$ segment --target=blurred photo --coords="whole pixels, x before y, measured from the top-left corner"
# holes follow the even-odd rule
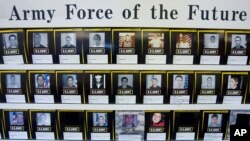
[[[18,40],[17,33],[6,33],[2,35],[3,37],[4,49],[14,49],[18,48]]]
[[[7,88],[21,88],[21,75],[19,74],[7,74],[6,77],[7,83],[6,81],[7,85]]]
[[[89,33],[89,46],[92,47],[105,47],[105,33]]]
[[[96,126],[108,126],[108,124],[107,113],[93,113],[93,125]]]
[[[9,117],[10,125],[24,125],[24,117],[23,112],[9,112]]]
[[[50,75],[48,74],[36,74],[35,77],[35,83],[36,81],[35,87],[38,88],[50,88]]]
[[[222,118],[222,114],[209,114],[208,125],[208,127],[221,127]]]
[[[173,88],[176,89],[187,89],[188,87],[188,75],[173,75]]]
[[[158,127],[163,127],[165,125],[164,120],[164,115],[161,113],[153,113],[152,117],[151,118],[151,126]]]
[[[237,75],[229,75],[228,78],[228,89],[241,89],[242,87],[242,78],[244,77]]]
[[[40,126],[51,126],[51,120],[50,113],[37,113],[36,116],[37,125]]]
[[[135,120],[137,119],[134,119],[138,117],[135,115],[129,114],[125,114],[123,117],[124,121],[123,119],[123,127],[128,128],[132,128],[137,126],[135,124],[134,121]]]
[[[179,33],[178,35],[177,33],[176,40],[176,48],[191,48],[192,46],[192,35],[191,34],[187,34]]]
[[[218,48],[219,44],[219,34],[204,34],[204,41],[205,47],[203,48]]]
[[[61,33],[61,44],[62,46],[60,47],[65,48],[76,48],[76,33]]]
[[[232,49],[246,49],[247,40],[246,39],[246,35],[244,34],[233,34],[232,36],[231,45]]]
[[[135,33],[131,32],[132,33],[119,33],[119,47],[124,48],[134,48],[135,46]]]
[[[149,33],[148,42],[148,48],[163,48],[164,44],[164,34],[162,33]]]
[[[91,80],[90,87],[92,89],[105,89],[105,74],[91,74],[90,77],[90,82]]]
[[[157,74],[155,75],[147,75],[146,78],[147,79],[146,82],[147,89],[154,90],[161,90],[161,83],[162,75]]]
[[[41,33],[35,32],[37,33],[33,33],[33,48],[44,48],[48,47],[48,34],[46,33]]]
[[[118,89],[132,89],[133,87],[132,88],[133,84],[133,75],[118,75]]]
[[[201,88],[204,89],[215,89],[215,75],[202,75],[202,81]]]
[[[77,78],[76,74],[64,74],[63,77],[63,87],[66,88],[77,88]]]

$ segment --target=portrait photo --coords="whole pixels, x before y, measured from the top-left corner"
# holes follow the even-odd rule
[[[33,48],[47,48],[48,46],[48,33],[40,33],[36,32],[32,34],[33,42]]]
[[[4,47],[2,48],[7,49],[17,49],[18,47],[18,38],[17,33],[4,33],[3,35],[2,33],[2,38]]]
[[[188,78],[189,80],[188,75],[173,75],[173,88],[176,89],[188,89]]]
[[[105,78],[105,74],[90,74],[90,88],[93,89],[105,89],[105,85],[106,81]]]
[[[38,126],[51,126],[51,117],[50,113],[36,113],[36,122]]]
[[[246,49],[247,39],[246,38],[246,34],[232,34],[231,43],[231,48],[234,49]]]
[[[219,34],[204,34],[204,48],[218,48],[219,46]]]
[[[151,126],[156,127],[164,127],[165,126],[165,122],[164,118],[165,120],[165,115],[163,113],[155,112],[157,113],[153,113],[151,116]]]
[[[61,33],[61,48],[76,48],[76,33]]]
[[[9,112],[9,121],[10,125],[24,125],[24,117],[23,112]]]
[[[50,74],[35,74],[35,88],[50,88]]]
[[[208,127],[221,127],[222,121],[222,114],[209,114],[208,117]]]
[[[164,33],[148,33],[148,48],[163,48],[164,46]]]
[[[96,33],[89,33],[89,47],[105,47],[105,33],[104,32],[102,33],[98,32]]]
[[[93,117],[92,115],[93,119],[93,126],[108,126],[108,114],[106,113],[93,113]]]
[[[123,122],[122,126],[125,128],[130,128],[137,127],[137,123],[138,119],[137,120],[137,115],[133,114],[127,114],[123,115]]]
[[[180,34],[177,34],[176,39],[176,48],[186,48],[187,49],[192,47],[192,34],[188,34],[184,33],[186,34],[182,33],[178,33]]]
[[[231,89],[242,89],[242,84],[243,76],[237,75],[229,75],[228,78],[228,87],[226,88]]]
[[[6,81],[7,87],[8,88],[21,88],[21,75],[19,74],[8,74],[6,75],[6,79],[7,83]]]
[[[132,89],[133,87],[133,75],[131,74],[119,74],[118,77],[118,89]]]
[[[201,88],[204,89],[215,89],[215,84],[216,80],[215,79],[215,75],[202,75],[202,79]]]
[[[62,85],[63,83],[63,88],[77,88],[77,75],[75,74],[63,74]]]
[[[124,33],[119,33],[119,47],[124,48],[134,48],[135,46],[135,33],[133,32],[122,32]]]
[[[162,79],[162,75],[160,74],[150,74],[146,75],[146,88],[152,90],[161,90]]]

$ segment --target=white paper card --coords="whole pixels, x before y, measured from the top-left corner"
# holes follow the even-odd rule
[[[91,133],[91,140],[110,140],[110,133]]]
[[[223,100],[223,104],[241,104],[242,102],[242,96],[224,96]]]
[[[117,64],[138,64],[138,59],[137,55],[117,55]]]
[[[26,95],[21,94],[23,95],[19,94],[21,95],[14,95],[6,94],[6,102],[9,103],[26,103],[25,96]]]
[[[61,95],[62,104],[63,103],[81,103],[81,96],[79,95]]]
[[[54,95],[34,95],[35,104],[36,103],[54,103]]]
[[[210,64],[219,65],[220,61],[220,56],[213,56],[205,55],[201,55],[200,64]]]
[[[214,141],[215,140],[222,140],[223,138],[223,133],[205,133],[204,136],[204,140]]]
[[[121,141],[141,141],[141,135],[118,135],[118,140]]]
[[[120,96],[122,95],[117,95],[116,98],[116,104],[136,104],[136,96],[134,95],[128,96],[124,95]]]
[[[103,55],[89,55],[88,53],[87,58],[87,63],[90,64],[108,64],[108,55],[107,54]]]
[[[146,55],[146,62],[145,60],[146,64],[166,64],[166,57],[168,56],[164,55]]]
[[[173,58],[173,64],[193,64],[193,60],[194,56],[192,55],[174,55]]]
[[[99,95],[89,95],[88,98],[89,103],[92,104],[108,104],[109,103],[109,99],[107,95],[103,96]]]
[[[197,99],[197,103],[199,103],[204,104],[202,103],[207,104],[211,104],[209,103],[214,104],[216,104],[217,96],[215,95],[198,95]]]
[[[163,95],[156,95],[152,96],[150,95],[146,95],[142,98],[145,98],[143,100],[144,104],[163,104]]]
[[[11,131],[7,132],[9,133],[9,139],[28,139],[28,135],[27,131]]]
[[[59,55],[59,60],[60,64],[70,64],[68,63],[73,64],[80,64],[80,56],[78,55]]]
[[[164,140],[165,141],[166,139],[166,133],[147,133],[147,140]]]
[[[228,59],[227,64],[228,64],[231,65],[229,64],[242,65],[246,65],[247,63],[248,56],[228,56]]]
[[[188,95],[171,95],[170,98],[170,104],[189,104],[190,96]]]
[[[36,139],[47,140],[55,140],[55,136],[54,132],[35,132],[36,135]]]
[[[82,133],[78,132],[63,132],[63,139],[66,140],[83,140]]]
[[[9,56],[3,56],[4,64],[24,64],[23,56],[21,55],[13,55]]]
[[[33,64],[53,64],[53,60],[52,55],[32,55],[32,60]]]
[[[176,132],[176,140],[194,140],[195,138],[195,132]]]

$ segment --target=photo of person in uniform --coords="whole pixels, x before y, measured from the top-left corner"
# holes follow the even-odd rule
[[[149,33],[148,42],[148,48],[163,48],[164,44],[164,34],[162,33]]]
[[[118,89],[133,89],[133,86],[132,88],[133,84],[133,75],[118,75]]]
[[[173,75],[173,88],[176,89],[183,89],[187,88],[187,85],[189,85],[184,82],[188,81],[187,78],[188,80],[188,76],[186,75]]]
[[[231,45],[232,49],[246,49],[246,43],[247,43],[246,39],[246,35],[242,34],[233,34],[232,37]]]
[[[156,127],[164,127],[165,126],[164,119],[164,115],[161,113],[154,113],[151,118],[151,126]]]
[[[65,48],[76,48],[76,33],[61,33],[61,44],[62,46],[60,47]]]
[[[51,126],[51,120],[50,113],[37,113],[36,116],[37,125],[40,126]]]
[[[241,89],[241,84],[242,86],[241,82],[242,76],[234,75],[229,75],[228,78],[228,89]]]
[[[201,88],[204,89],[215,89],[215,75],[202,75],[202,81]]]
[[[208,125],[208,127],[221,127],[222,118],[222,114],[209,114]]]
[[[108,126],[107,113],[93,113],[93,125],[96,126]]]
[[[105,47],[105,33],[90,33],[89,36],[89,43],[90,47]]]
[[[69,75],[65,74],[67,75],[63,75],[63,87],[66,88],[77,88],[77,84],[76,75]]]
[[[21,88],[21,78],[20,74],[7,74],[6,76],[7,84],[7,88]]]
[[[177,35],[176,38],[176,48],[191,48],[192,44],[192,35],[190,34],[183,34],[181,33]]]
[[[134,48],[135,46],[135,33],[119,33],[119,47],[124,48]]]
[[[124,115],[123,116],[123,125],[121,125],[125,128],[131,128],[136,127],[135,122],[134,124],[134,120],[137,120],[135,119],[136,117],[136,116],[132,114],[126,114]]]
[[[18,48],[18,44],[17,33],[5,33],[7,34],[3,34],[4,44],[4,49],[14,49]]]
[[[93,89],[105,89],[105,83],[104,85],[105,81],[105,75],[100,74],[94,75],[91,74],[91,82],[93,82],[89,84],[92,84],[89,86]]]
[[[10,125],[24,125],[24,119],[23,112],[9,112],[9,117]]]
[[[48,37],[47,33],[39,33],[35,32],[37,33],[33,33],[33,48],[47,48],[48,46]]]
[[[36,74],[35,76],[35,80],[36,84],[35,87],[38,88],[50,88],[50,75],[48,74]]]
[[[146,82],[147,89],[154,90],[161,90],[161,80],[162,76],[160,75],[147,75],[146,78],[147,79]]]
[[[204,34],[204,41],[205,47],[203,48],[218,48],[219,44],[219,34]]]

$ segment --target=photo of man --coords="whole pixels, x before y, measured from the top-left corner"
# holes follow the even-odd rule
[[[232,36],[231,45],[232,49],[246,49],[247,40],[246,39],[246,35],[244,34],[233,34]]]
[[[131,128],[136,127],[136,124],[133,122],[136,121],[137,116],[135,115],[130,114],[126,114],[124,115],[123,116],[123,127],[126,128]]]
[[[105,47],[105,33],[89,33],[89,47]]]
[[[61,33],[61,44],[62,46],[60,47],[65,48],[76,48],[76,33]]]
[[[14,49],[18,48],[18,42],[17,33],[5,33],[7,34],[3,34],[4,44],[4,49]]]
[[[74,74],[69,74],[71,75],[67,74],[64,74],[63,77],[63,87],[66,88],[77,88],[77,76]]]
[[[36,117],[37,125],[40,126],[51,126],[51,118],[50,113],[36,113]]]
[[[161,113],[153,113],[152,117],[151,118],[151,126],[156,127],[164,127],[165,126],[164,119],[164,115]]]
[[[241,79],[242,81],[242,76],[236,75],[229,75],[228,78],[228,89],[241,89],[242,87],[242,82]]]
[[[191,34],[187,34],[179,33],[178,35],[177,33],[176,40],[176,48],[191,48],[192,46],[192,35]]]
[[[135,46],[135,33],[131,32],[133,33],[119,33],[119,47],[124,48],[134,48]]]
[[[204,34],[204,43],[205,47],[203,48],[218,48],[219,44],[219,34]]]
[[[107,113],[93,113],[93,125],[96,126],[108,126]]]
[[[148,39],[148,48],[163,48],[164,44],[164,34],[162,33],[149,33],[148,36],[149,36]]]
[[[173,75],[173,88],[176,89],[187,89],[188,87],[188,75]]]
[[[208,127],[221,127],[222,118],[222,114],[209,114],[208,121]]]
[[[24,121],[23,112],[9,112],[9,119],[10,125],[24,125]]]
[[[37,33],[33,33],[33,48],[47,48],[48,46],[48,34],[46,33],[41,33],[35,32]]]
[[[50,88],[50,75],[48,74],[37,74],[35,75],[35,79],[36,85],[35,83],[35,88]]]
[[[6,77],[7,83],[6,81],[7,85],[7,88],[21,88],[21,75],[19,74],[7,74]]]
[[[158,74],[156,75],[147,75],[146,78],[146,88],[152,90],[161,90],[161,83],[162,75]]]
[[[105,89],[105,74],[91,74],[90,77],[90,82],[91,80],[90,84],[90,88],[93,89]]]
[[[215,89],[215,75],[202,75],[202,79],[201,88],[204,89]]]
[[[118,89],[133,89],[133,86],[132,88],[133,84],[133,75],[118,75]]]

